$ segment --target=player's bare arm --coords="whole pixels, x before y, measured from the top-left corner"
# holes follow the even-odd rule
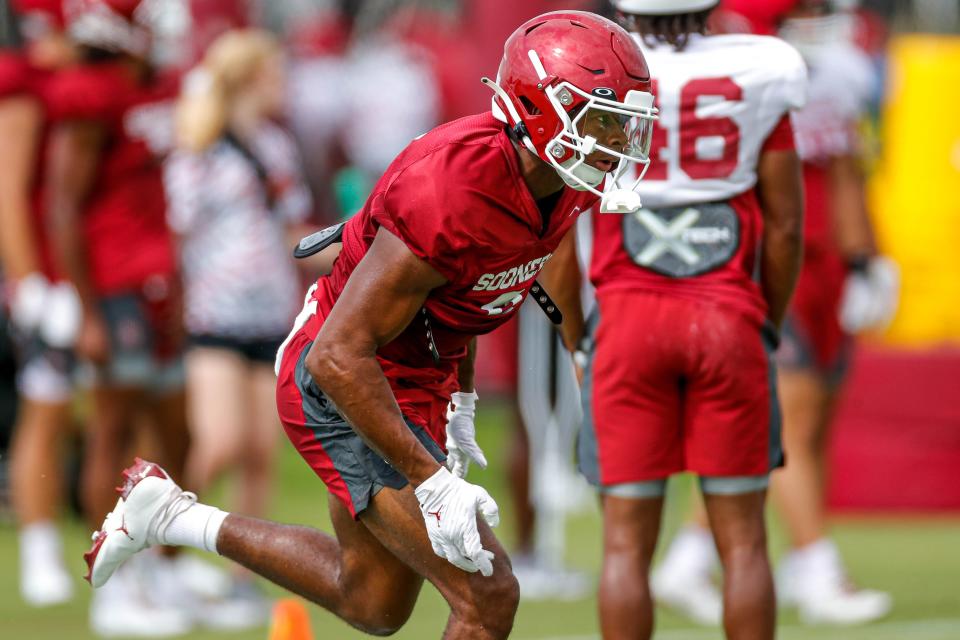
[[[577,255],[576,240],[576,227],[573,227],[565,236],[539,275],[539,279],[544,288],[548,292],[563,314],[563,321],[559,329],[565,347],[572,352],[576,350],[584,332],[584,319],[580,293],[582,275]]]
[[[461,393],[470,393],[475,391],[475,365],[477,350],[477,342],[475,337],[467,344],[467,354],[461,362],[458,369],[458,379]]]
[[[46,194],[49,209],[48,223],[51,227],[51,237],[62,268],[77,290],[83,308],[84,318],[77,344],[78,352],[97,363],[106,360],[108,346],[105,328],[97,310],[96,298],[88,269],[81,222],[82,207],[92,188],[97,174],[105,132],[101,126],[93,122],[63,122],[51,134]]]
[[[831,158],[829,170],[830,182],[830,209],[833,213],[830,218],[834,226],[834,234],[842,255],[849,259],[865,259],[876,254],[875,241],[867,210],[865,195],[865,180],[859,157],[851,155],[839,155]]]
[[[5,274],[15,281],[39,270],[39,262],[36,252],[36,242],[31,238],[30,215],[31,208],[29,195],[41,118],[39,107],[34,100],[28,97],[14,97],[0,101],[0,139],[4,140],[5,151],[0,160],[0,226],[3,230],[0,240],[0,256]]]
[[[769,307],[769,318],[778,329],[784,316],[799,274],[802,258],[803,212],[803,196],[800,160],[794,150],[768,151],[761,156],[758,168],[758,183],[757,190],[764,218],[761,275],[762,290]]]
[[[306,359],[306,366],[317,384],[333,402],[344,417],[364,439],[415,486],[435,473],[441,466],[411,432],[404,421],[388,382],[376,358],[376,350],[399,335],[417,314],[431,290],[445,283],[444,278],[425,262],[416,257],[400,239],[381,227],[369,250],[356,268],[316,338]]]

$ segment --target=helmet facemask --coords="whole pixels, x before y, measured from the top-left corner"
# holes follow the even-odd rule
[[[562,131],[545,145],[546,158],[567,185],[575,189],[589,191],[601,197],[601,213],[630,213],[640,208],[640,199],[636,189],[648,166],[653,124],[657,117],[652,95],[648,92],[629,90],[621,103],[611,89],[599,88],[589,94],[566,81],[545,90],[563,126]],[[600,152],[617,164],[609,173],[610,177],[603,192],[598,189],[608,173],[587,163],[590,155]],[[598,126],[603,130],[616,126],[618,137],[625,141],[620,149],[604,145],[593,133]],[[568,112],[564,106],[584,101]]]
[[[494,115],[522,132],[519,140],[529,150],[550,164],[567,185],[577,190],[590,191],[601,198],[600,211],[604,213],[631,213],[642,207],[636,188],[648,168],[653,123],[657,118],[653,95],[647,91],[628,90],[622,101],[618,100],[614,89],[598,87],[588,92],[566,81],[549,84],[556,77],[549,77],[537,53],[529,49],[528,57],[544,86],[540,86],[561,127],[554,137],[538,145],[533,143],[513,102],[499,84],[487,78],[482,79],[496,94],[493,104]],[[620,150],[606,146],[591,133],[590,119],[598,116],[614,119],[612,126],[620,128],[616,135],[625,142]],[[589,155],[600,152],[617,165],[608,172],[588,164]],[[612,176],[603,191],[599,189],[608,173]],[[506,107],[506,114],[500,106]]]

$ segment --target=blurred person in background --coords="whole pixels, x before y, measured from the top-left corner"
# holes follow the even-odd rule
[[[53,122],[48,160],[46,201],[58,263],[79,294],[83,315],[75,350],[83,362],[93,404],[87,434],[81,493],[87,519],[98,521],[113,507],[115,476],[132,442],[136,426],[145,425],[160,445],[159,455],[182,474],[189,437],[186,429],[180,288],[173,242],[165,220],[166,208],[160,159],[172,143],[172,97],[176,86],[159,83],[148,58],[151,36],[138,0],[72,0],[65,5],[67,32],[79,48],[80,63],[56,75],[49,88],[49,112]],[[116,583],[93,594],[90,624],[97,634],[160,636],[181,633],[190,627],[190,617],[182,609],[161,603],[154,592],[139,588],[136,565],[125,567]]]
[[[583,370],[584,425],[578,445],[580,469],[601,493],[604,527],[604,559],[599,591],[601,629],[605,640],[650,638],[653,628],[653,609],[648,574],[659,532],[668,476],[685,471],[697,473],[723,569],[723,623],[727,638],[774,638],[776,610],[764,515],[770,472],[783,464],[772,352],[801,265],[802,181],[789,113],[804,104],[807,74],[798,52],[779,40],[759,36],[706,36],[707,19],[719,0],[612,0],[649,62],[659,114],[650,153],[651,165],[638,189],[644,208],[625,217],[593,214],[593,244],[590,274],[598,303],[585,326],[580,307],[574,237],[564,239],[542,280],[565,314],[562,337]],[[719,622],[719,602],[709,614]]]
[[[236,512],[257,517],[266,516],[274,472],[274,457],[280,426],[275,410],[273,361],[300,303],[300,285],[288,246],[286,231],[309,216],[311,203],[293,140],[272,120],[282,115],[284,94],[283,59],[279,45],[265,30],[227,31],[212,43],[199,66],[187,75],[177,109],[177,151],[166,161],[165,181],[169,202],[169,224],[179,236],[185,299],[185,322],[190,344],[186,359],[188,403],[192,444],[185,475],[189,484],[202,492],[228,471],[236,474],[233,503]],[[249,574],[242,574],[235,588],[238,596],[247,595],[252,607],[229,615],[236,627],[245,616],[262,621],[269,611],[265,601],[257,596]]]
[[[722,24],[728,29],[779,35],[798,48],[809,70],[808,104],[793,115],[798,152],[802,160],[805,196],[804,261],[795,296],[785,319],[777,356],[779,392],[782,400],[785,450],[788,464],[773,475],[773,494],[792,546],[778,567],[777,590],[781,606],[796,606],[803,622],[847,624],[867,622],[886,615],[892,604],[888,593],[854,587],[826,527],[827,446],[829,428],[841,385],[848,369],[852,345],[851,334],[888,324],[896,307],[898,280],[896,265],[878,255],[866,207],[860,125],[876,93],[876,77],[868,57],[854,46],[852,17],[832,2],[817,0],[781,0],[775,3],[746,0],[728,0]],[[677,536],[657,573],[667,588],[662,595],[689,612],[694,608],[693,593],[702,601],[716,600],[710,580],[716,557],[703,513]]]
[[[535,276],[581,212],[600,201],[604,209],[627,210],[635,203],[637,178],[628,177],[629,167],[646,163],[654,114],[644,58],[627,33],[613,22],[585,12],[552,12],[522,24],[506,42],[497,80],[483,79],[495,94],[491,110],[440,126],[411,142],[381,178],[361,212],[345,223],[300,241],[298,253],[317,253],[339,238],[343,244],[332,273],[317,280],[278,355],[278,409],[290,440],[333,495],[328,504],[336,535],[226,513],[182,491],[159,466],[139,459],[127,472],[120,502],[104,522],[87,557],[92,585],[101,586],[127,558],[156,543],[186,545],[222,554],[312,600],[366,633],[389,636],[407,622],[425,579],[434,584],[451,607],[444,638],[505,638],[510,634],[518,602],[517,585],[505,553],[490,528],[499,521],[498,507],[485,490],[462,479],[466,460],[455,452],[476,451],[472,420],[446,422],[453,392],[473,396],[473,339],[510,319],[533,287]],[[445,468],[444,442],[450,451],[456,475]],[[607,177],[614,185],[605,194],[598,189]]]
[[[0,3],[7,27],[0,57],[0,137],[5,145],[0,161],[0,247],[13,335],[17,345],[19,409],[11,452],[10,480],[12,501],[19,527],[20,591],[24,600],[35,607],[57,604],[70,600],[73,591],[70,577],[63,563],[61,538],[55,522],[63,502],[64,434],[69,425],[74,358],[71,349],[79,323],[79,306],[73,286],[61,280],[45,228],[41,186],[48,129],[48,90],[56,70],[72,63],[76,51],[63,32],[63,17],[59,0],[5,0]]]
[[[436,25],[436,32],[443,32],[450,16],[418,6],[417,2],[386,3],[374,1],[342,0],[330,3],[324,8],[287,16],[285,29],[289,34],[293,56],[289,85],[289,120],[306,161],[306,173],[319,205],[321,218],[329,223],[348,218],[358,212],[377,178],[410,141],[440,123],[441,102],[436,71],[444,64],[417,43],[418,25]]]

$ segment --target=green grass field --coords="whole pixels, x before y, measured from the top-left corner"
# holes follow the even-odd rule
[[[960,640],[960,516],[952,519],[890,518],[838,519],[833,531],[851,572],[860,583],[892,592],[895,602],[893,613],[884,621],[859,628],[801,627],[791,612],[781,614],[780,639],[867,640]],[[40,611],[28,608],[20,599],[17,589],[16,533],[10,525],[0,526],[0,640],[77,640],[95,637],[87,629],[88,586],[79,577],[85,570],[80,556],[87,546],[88,533],[78,522],[70,522],[67,537],[69,560],[76,574],[79,596],[71,604]],[[592,640],[598,638],[594,598],[573,602],[521,603],[513,637],[519,640]],[[312,525],[328,530],[325,487],[284,441],[278,494],[272,516],[280,521]],[[486,472],[471,471],[471,480],[484,484],[498,501],[505,520],[498,533],[508,546],[512,538],[509,501],[505,492],[502,465],[505,437],[504,414],[488,402],[481,410],[478,432],[491,464]],[[572,518],[568,530],[568,559],[571,565],[595,574],[600,558],[599,516],[593,512]],[[426,586],[410,623],[394,637],[407,640],[438,639],[446,618],[446,606],[434,590]],[[719,630],[697,628],[666,611],[658,610],[656,637],[667,640],[709,640],[723,638]],[[318,640],[345,640],[364,637],[317,607],[310,607],[313,631]],[[665,519],[665,534],[671,534],[682,519],[690,482],[681,479],[671,490],[671,504]],[[218,638],[266,639],[267,629],[235,634],[195,631],[187,637],[203,640]],[[771,522],[773,553],[777,556],[784,546],[775,523]]]

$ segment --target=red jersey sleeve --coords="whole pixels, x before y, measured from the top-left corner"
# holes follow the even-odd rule
[[[17,53],[8,51],[0,51],[0,98],[6,98],[23,92],[28,89],[29,75],[29,68],[25,59]]]
[[[91,66],[87,65],[70,69],[56,75],[52,80],[48,89],[49,111],[50,118],[55,121],[76,120],[93,120],[100,121],[111,120],[122,112],[122,102],[127,91],[109,67]]]
[[[468,214],[462,193],[457,193],[458,189],[453,180],[445,180],[442,173],[430,171],[428,165],[433,164],[424,160],[399,173],[384,191],[378,195],[371,212],[374,221],[401,239],[413,253],[439,272],[449,281],[454,281],[462,270],[463,251],[472,245],[473,232],[465,219]]]
[[[765,140],[761,152],[776,151],[783,151],[792,150],[796,148],[794,133],[790,113],[788,112],[782,116],[780,120]]]

